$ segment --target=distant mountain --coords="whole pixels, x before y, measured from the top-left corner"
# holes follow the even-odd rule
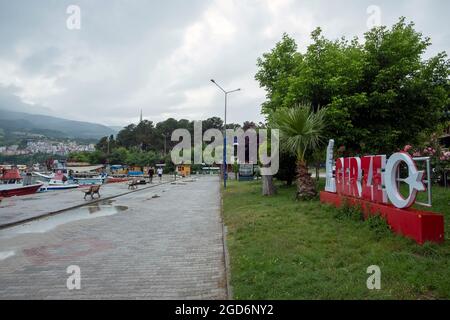
[[[116,132],[117,133],[123,129],[125,127],[123,126],[107,126]]]
[[[116,130],[100,124],[70,120],[46,115],[33,114],[22,112],[17,112],[9,110],[0,109],[0,127],[6,132],[17,131],[41,134],[52,137],[59,137],[87,139],[98,139],[106,135],[116,134]]]

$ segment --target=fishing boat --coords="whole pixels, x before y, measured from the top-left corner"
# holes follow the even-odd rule
[[[14,169],[8,170],[5,169],[1,171],[0,182],[0,197],[5,197],[20,196],[24,195],[33,194],[40,190],[43,185],[43,183],[30,184],[28,185],[22,182],[23,179],[20,174],[18,169]]]
[[[72,176],[73,182],[79,184],[80,186],[101,185],[105,183],[108,177],[106,174],[95,175],[87,173],[77,173]]]
[[[45,174],[35,171],[33,171],[33,175],[39,178],[39,179],[43,179],[44,181],[49,182],[54,176],[54,174],[53,173],[49,174]]]
[[[77,188],[81,185],[74,183],[66,177],[62,171],[58,171],[48,182],[46,182],[42,188],[41,187],[42,191],[55,190],[64,190]]]
[[[126,176],[108,176],[106,183],[115,183],[126,182],[130,179]]]

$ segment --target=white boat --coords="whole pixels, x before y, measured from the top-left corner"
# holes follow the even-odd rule
[[[107,175],[87,176],[83,176],[77,175],[73,177],[73,181],[74,183],[78,183],[81,186],[97,185],[101,185],[104,184],[107,178]]]
[[[52,178],[41,187],[41,191],[56,190],[62,190],[78,188],[80,184],[69,182],[63,173],[59,171],[55,174],[53,178]]]
[[[48,175],[46,175],[36,171],[33,171],[33,175],[40,176],[38,177],[43,178],[47,181],[50,181],[54,176],[54,174]]]
[[[80,184],[76,184],[64,182],[55,182],[55,180],[51,180],[51,181],[43,185],[41,188],[42,191],[55,190],[62,190],[78,188]]]

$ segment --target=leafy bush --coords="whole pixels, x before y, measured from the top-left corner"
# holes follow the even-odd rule
[[[364,218],[363,212],[361,206],[357,205],[351,205],[348,201],[344,201],[344,202],[341,207],[337,209],[335,216],[336,219],[341,220],[362,221]]]
[[[385,236],[390,233],[390,227],[386,220],[380,214],[376,214],[374,215],[370,215],[366,218],[365,223],[369,228],[369,229],[373,231],[377,237]]]

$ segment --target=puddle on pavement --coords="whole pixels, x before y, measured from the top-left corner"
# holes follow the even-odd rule
[[[147,198],[146,199],[146,200],[150,200],[158,198],[162,197],[161,196],[157,194],[152,194],[151,197]]]
[[[128,209],[128,206],[112,205],[114,200],[106,200],[95,204],[89,205],[74,209],[52,216],[32,221],[13,227],[2,230],[0,230],[0,239],[13,237],[21,234],[34,233],[45,233],[61,225],[75,221],[95,218],[113,215],[124,211]]]
[[[15,255],[15,252],[13,251],[2,251],[4,252],[0,252],[0,261],[3,260],[7,259],[8,258]]]

